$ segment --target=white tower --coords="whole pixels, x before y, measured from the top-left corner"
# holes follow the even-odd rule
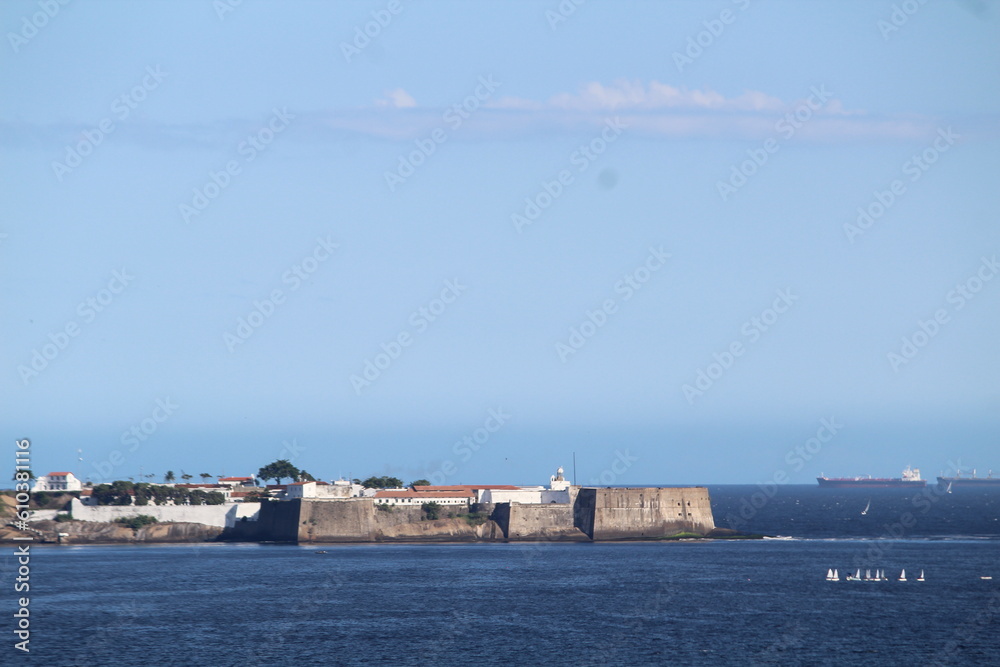
[[[564,479],[564,469],[560,466],[557,470],[555,475],[550,477],[550,490],[557,491],[561,491],[566,490],[570,487],[571,483]]]

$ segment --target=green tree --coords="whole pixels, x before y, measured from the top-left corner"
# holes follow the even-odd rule
[[[113,522],[123,524],[131,528],[137,532],[142,526],[153,524],[158,522],[157,518],[147,515],[140,515],[132,517],[120,517]]]
[[[259,469],[257,476],[264,480],[273,479],[280,484],[283,478],[287,478],[294,480],[299,477],[300,472],[298,468],[293,465],[287,460],[281,459],[273,462]]]
[[[302,482],[311,481],[318,481],[314,477],[305,470],[300,470],[298,477],[298,481]]]
[[[418,480],[412,481],[410,487],[421,486],[429,486],[431,485],[429,481],[425,479],[420,479]]]
[[[212,477],[212,475],[208,473],[201,473],[199,476],[201,477],[203,482],[204,482]]]
[[[175,481],[175,476],[173,471],[172,470],[168,470],[164,476],[164,482],[167,483],[171,483]]]
[[[428,520],[435,520],[439,518],[441,507],[439,503],[431,501],[432,502],[426,502],[421,505],[421,508]]]
[[[32,471],[30,469],[25,471],[15,471],[11,481],[28,481],[36,479]]]
[[[361,481],[361,485],[367,488],[372,488],[376,489],[383,488],[398,488],[403,486],[403,482],[398,478],[386,476],[377,477],[373,476]]]

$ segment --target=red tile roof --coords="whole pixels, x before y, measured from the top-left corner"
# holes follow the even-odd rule
[[[513,485],[453,485],[449,486],[415,486],[414,489],[420,492],[449,491],[476,490],[483,490],[487,489],[494,490],[516,490],[521,488]]]
[[[416,491],[412,490],[400,491],[379,491],[375,494],[374,498],[473,498],[474,495],[471,490],[465,489],[460,490],[448,491]]]
[[[71,474],[73,473],[65,472],[51,472],[46,476],[66,476]]]
[[[240,481],[253,480],[253,477],[224,477],[219,479],[219,481]]]

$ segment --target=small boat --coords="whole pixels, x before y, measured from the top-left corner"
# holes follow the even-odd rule
[[[865,580],[867,581],[871,581],[872,579],[871,573],[870,569],[866,569]]]
[[[826,576],[826,580],[829,581],[833,581],[833,572],[832,567],[830,570],[829,568]]]
[[[919,577],[916,580],[916,581],[921,582],[925,581],[924,575],[924,571],[922,570],[921,569]]]
[[[855,574],[854,576],[854,580],[858,581],[862,580],[861,579],[860,569],[858,569]]]
[[[865,509],[861,512],[861,516],[867,515],[868,511],[870,508],[871,501],[869,499]]]
[[[901,582],[903,582],[907,581],[905,571],[905,569],[903,569],[898,580]]]
[[[993,577],[991,576],[980,576],[980,579],[983,580],[992,580]]]
[[[951,492],[952,494],[952,483],[953,482],[949,481],[948,486],[946,492],[950,494]]]
[[[328,552],[324,550],[318,550],[313,553],[317,554],[327,554]]]
[[[840,580],[838,570],[834,568],[832,581],[838,581]]]

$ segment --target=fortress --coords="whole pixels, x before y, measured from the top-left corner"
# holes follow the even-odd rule
[[[227,531],[227,539],[306,543],[420,541],[594,541],[660,539],[683,534],[706,536],[715,529],[708,491],[705,487],[664,488],[654,487],[630,488],[598,488],[569,486],[568,502],[528,503],[515,502],[479,503],[473,508],[489,518],[478,524],[453,514],[428,521],[419,507],[395,507],[390,511],[379,510],[373,498],[325,500],[307,498],[262,503],[257,521],[240,522]]]

